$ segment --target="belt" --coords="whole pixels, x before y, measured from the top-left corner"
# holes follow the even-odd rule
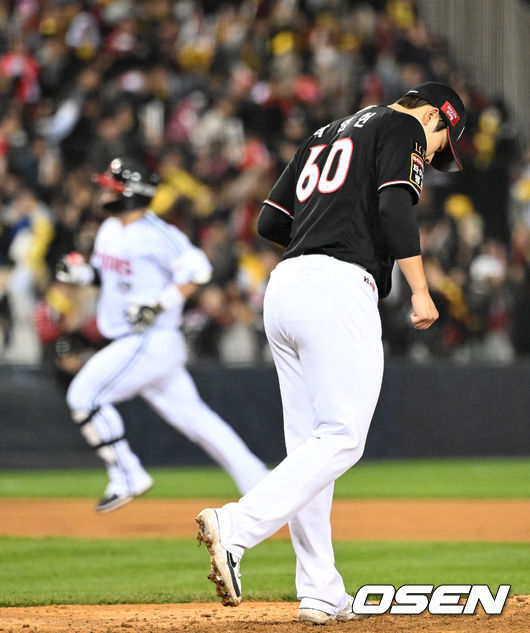
[[[317,248],[312,248],[306,250],[302,252],[302,255],[306,255],[317,254],[326,255],[330,256],[323,249]]]
[[[316,254],[325,255],[333,258],[333,256],[326,253],[323,249],[317,248],[312,248],[306,250],[302,252],[302,255],[309,255]],[[340,261],[344,261],[344,263],[348,263],[352,265],[356,266],[360,268],[366,272],[368,272],[366,268],[363,266],[357,263],[353,262],[348,262],[345,260],[338,260]]]

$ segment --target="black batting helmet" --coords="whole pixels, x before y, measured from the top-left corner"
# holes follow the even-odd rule
[[[105,172],[94,176],[93,181],[100,186],[117,194],[116,198],[103,204],[103,209],[110,213],[118,213],[144,207],[148,204],[155,194],[156,189],[154,176],[150,174],[146,167],[138,161],[130,158],[114,158]]]

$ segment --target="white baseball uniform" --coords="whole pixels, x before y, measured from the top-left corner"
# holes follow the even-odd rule
[[[335,567],[329,519],[335,480],[361,458],[380,389],[383,371],[383,355],[377,291],[372,276],[359,267],[324,255],[308,255],[282,261],[273,272],[266,291],[264,309],[265,327],[277,370],[282,398],[287,456],[265,479],[236,503],[228,504],[218,510],[222,546],[239,558],[248,549],[271,535],[288,522],[297,559],[296,584],[301,607],[317,609],[332,613],[345,607],[347,595],[342,578]]]
[[[380,390],[384,366],[378,298],[389,291],[388,278],[393,263],[387,236],[399,236],[399,257],[411,257],[420,254],[417,226],[411,221],[413,199],[418,200],[421,189],[425,135],[419,121],[384,107],[374,106],[319,128],[302,143],[265,201],[257,224],[261,235],[286,247],[281,262],[273,272],[265,294],[264,315],[265,328],[278,375],[282,398],[287,458],[240,501],[218,509],[221,544],[238,559],[246,549],[262,541],[288,521],[297,560],[296,586],[301,608],[335,614],[345,608],[349,599],[342,579],[334,564],[330,519],[334,481],[361,458]],[[390,230],[382,226],[380,200],[385,189],[392,200]],[[397,195],[403,208],[392,204]]]
[[[439,316],[430,296],[422,264],[419,234],[413,206],[420,199],[425,160],[442,171],[453,171],[461,165],[454,148],[465,122],[465,109],[456,92],[445,85],[427,81],[390,106],[370,106],[319,128],[302,142],[264,202],[256,225],[260,235],[286,248],[281,262],[273,272],[265,294],[264,323],[280,382],[288,457],[238,502],[198,514],[199,538],[207,544],[214,573],[209,576],[224,601],[235,606],[240,602],[239,561],[243,553],[289,522],[297,563],[296,585],[300,604],[299,620],[314,623],[354,619],[351,599],[335,566],[331,535],[330,514],[334,481],[361,458],[382,382],[383,356],[378,299],[389,295],[393,264],[397,261],[411,289],[411,322],[416,329],[427,329]]]
[[[202,448],[231,475],[241,492],[245,494],[267,473],[266,467],[249,449],[233,429],[203,402],[186,368],[186,346],[179,328],[181,321],[181,306],[158,313],[153,325],[138,333],[126,319],[125,312],[131,304],[154,305],[163,290],[171,284],[200,283],[208,280],[212,268],[205,255],[179,230],[148,211],[139,220],[125,225],[116,217],[105,219],[98,232],[91,263],[98,270],[102,283],[97,315],[99,329],[103,335],[113,341],[90,359],[73,380],[67,394],[67,403],[87,440],[105,462],[110,480],[106,494],[139,494],[149,477],[125,437],[123,421],[114,404],[139,396],[145,399],[164,420]]]

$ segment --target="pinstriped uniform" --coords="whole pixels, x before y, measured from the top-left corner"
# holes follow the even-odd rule
[[[193,246],[185,234],[147,211],[139,220],[125,225],[116,217],[106,219],[99,229],[91,262],[99,272],[102,282],[97,315],[99,330],[113,342],[92,357],[73,380],[67,395],[67,402],[72,411],[90,412],[90,422],[100,442],[113,448],[112,459],[105,461],[110,480],[107,493],[135,495],[148,475],[126,440],[123,420],[114,405],[137,396],[142,396],[165,421],[200,446],[231,475],[242,493],[246,492],[267,472],[264,464],[252,453],[233,429],[202,401],[186,368],[186,346],[179,328],[182,308],[178,307],[161,312],[150,327],[141,333],[135,332],[125,317],[126,308],[133,303],[153,305],[163,289],[171,283],[181,285],[202,276],[208,277],[211,267],[203,252]]]

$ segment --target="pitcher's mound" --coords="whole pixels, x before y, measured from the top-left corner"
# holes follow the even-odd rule
[[[223,607],[218,603],[202,603],[147,605],[119,605],[23,607],[6,608],[0,609],[0,631],[12,633],[291,633],[310,632],[315,630],[313,626],[300,623],[296,619],[298,605],[293,603],[267,603],[246,601],[236,608]],[[333,623],[320,630],[347,633],[351,632],[372,633],[465,633],[527,633],[530,616],[530,596],[516,596],[509,598],[501,616],[486,616],[480,608],[476,616],[433,616],[429,615],[405,616],[381,615],[347,623]]]

